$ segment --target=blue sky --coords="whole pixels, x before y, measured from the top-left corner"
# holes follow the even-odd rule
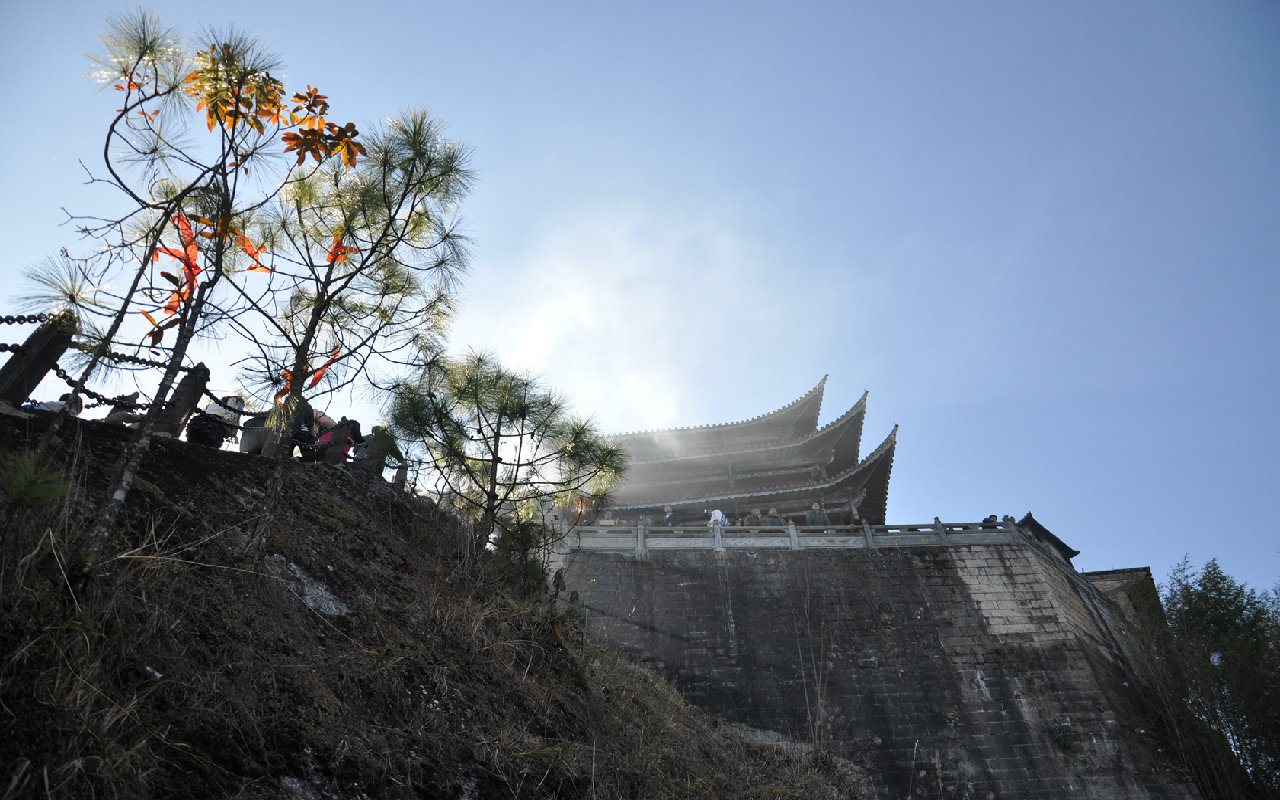
[[[507,364],[539,373],[609,432],[721,422],[754,416],[791,402],[829,372],[824,422],[870,391],[865,450],[901,424],[889,504],[891,522],[962,521],[1029,511],[1076,549],[1085,570],[1150,565],[1159,580],[1186,553],[1197,564],[1216,555],[1230,574],[1264,589],[1280,578],[1280,540],[1271,517],[1280,465],[1280,426],[1276,420],[1280,218],[1280,7],[1269,3],[1134,2],[1118,3],[691,3],[150,4],[166,22],[189,33],[231,23],[259,36],[283,57],[288,87],[318,86],[332,98],[331,118],[364,123],[425,105],[473,150],[479,183],[462,210],[476,248],[453,343],[493,349]],[[0,55],[9,158],[0,195],[9,243],[0,276],[13,294],[22,268],[79,241],[58,210],[104,214],[115,207],[108,192],[85,185],[78,159],[95,168],[114,97],[96,91],[82,53],[95,47],[109,3],[5,4],[0,16],[9,39]]]

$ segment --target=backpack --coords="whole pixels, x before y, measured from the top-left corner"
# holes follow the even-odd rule
[[[199,445],[214,448],[220,448],[224,440],[229,436],[228,427],[222,420],[210,414],[203,412],[199,412],[188,421],[186,429],[188,442]]]

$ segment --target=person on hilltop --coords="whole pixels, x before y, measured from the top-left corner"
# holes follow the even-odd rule
[[[263,411],[254,414],[245,421],[243,433],[240,440],[239,449],[241,453],[269,455],[265,452],[272,437],[272,430],[266,426],[272,411]],[[296,412],[293,416],[293,426],[284,443],[291,455],[295,446],[302,448],[304,453],[313,447],[315,439],[312,432],[314,417],[314,413],[310,404],[306,399],[300,398]]]
[[[35,402],[28,402],[21,407],[25,410],[38,410],[54,412],[59,412],[66,408],[71,416],[78,416],[83,411],[84,401],[78,394],[72,401],[70,392],[60,396],[57,401]]]
[[[323,454],[322,450],[327,447],[328,441],[332,439],[332,433],[339,423],[322,410],[313,408],[309,429],[310,441],[307,445],[299,445],[299,459],[304,462],[313,462],[322,460]],[[330,435],[322,448],[321,439],[326,433]]]
[[[316,438],[314,460],[337,464],[345,463],[352,449],[356,444],[365,442],[360,430],[360,423],[356,420],[348,420],[345,416],[334,425],[322,427]],[[340,454],[336,452],[330,453],[331,448],[341,448]]]
[[[380,477],[385,469],[389,466],[387,462],[388,458],[394,458],[396,467],[405,463],[405,458],[400,450],[396,441],[389,431],[383,426],[374,426],[364,443],[365,454],[363,458],[356,460],[355,465],[362,471]]]
[[[244,408],[244,399],[236,395],[222,397],[220,402],[211,402],[187,422],[186,442],[215,449],[220,448],[225,440],[235,437],[240,415]]]

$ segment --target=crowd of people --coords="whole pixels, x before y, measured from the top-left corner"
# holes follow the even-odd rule
[[[398,468],[406,468],[407,462],[394,438],[384,426],[373,426],[369,434],[364,436],[359,421],[344,416],[337,420],[321,410],[313,408],[303,399],[303,406],[294,417],[293,429],[284,444],[292,449],[296,447],[301,461],[340,464],[349,460],[358,468],[380,475],[392,459]],[[239,443],[239,452],[263,455],[271,443],[271,434],[267,427],[269,411],[248,416]],[[215,410],[223,412],[219,420],[226,426],[227,418],[233,413],[224,406]],[[217,417],[213,408],[219,404],[211,404],[202,413]],[[191,441],[191,422],[188,426],[188,441]]]
[[[408,463],[391,433],[381,426],[374,426],[366,437],[362,432],[360,422],[344,416],[337,420],[302,399],[292,431],[282,444],[299,453],[300,460],[310,462],[343,463],[349,461],[355,466],[381,476],[383,470],[393,465],[405,470]],[[186,421],[186,442],[219,450],[228,440],[237,443],[240,453],[267,454],[273,436],[267,426],[269,411],[248,414],[242,426],[240,420],[245,414],[245,401],[240,395],[227,395],[209,403]],[[60,412],[67,409],[71,415],[78,416],[84,409],[83,400],[68,393],[53,401],[32,401],[21,406],[25,410]],[[133,425],[142,418],[133,404],[136,394],[121,399],[102,420],[106,422]]]
[[[741,516],[730,516],[718,509],[703,511],[703,521],[707,526],[716,525],[723,527],[784,527],[791,523],[812,527],[832,525],[833,521],[820,502],[815,501],[801,519],[799,513],[790,517],[781,516],[775,507],[768,508],[767,513],[762,513],[761,507],[753,507],[748,514]],[[681,512],[667,504],[661,522],[656,522],[652,515],[643,514],[633,521],[621,518],[615,518],[613,512],[606,510],[595,521],[596,526],[626,526],[634,524],[650,527],[679,527],[691,523]],[[852,521],[856,524],[859,518],[855,507],[851,512]]]

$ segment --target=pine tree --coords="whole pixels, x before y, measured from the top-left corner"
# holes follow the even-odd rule
[[[522,563],[533,554],[544,553],[558,533],[543,522],[543,514],[551,505],[567,508],[580,501],[600,506],[626,469],[626,453],[600,436],[590,422],[571,416],[562,397],[540,385],[534,378],[505,369],[489,354],[471,353],[458,360],[438,359],[425,366],[413,380],[397,387],[391,407],[391,423],[398,436],[430,463],[441,493],[453,498],[476,519],[474,546],[509,545]]]

